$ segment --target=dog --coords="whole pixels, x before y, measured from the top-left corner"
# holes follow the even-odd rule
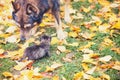
[[[29,39],[29,38],[31,34],[33,28],[35,31],[34,26],[41,23],[42,21],[42,17],[43,19],[44,14],[50,10],[51,10],[52,14],[53,15],[55,19],[56,27],[57,36],[60,40],[65,39],[65,35],[61,25],[60,12],[60,1],[58,0],[16,0],[13,2],[12,0],[12,4],[14,11],[13,9],[12,16],[14,21],[15,19],[16,24],[17,22],[20,28],[20,39],[23,41],[27,39]],[[71,1],[69,0],[64,0],[66,1],[65,14],[65,21],[68,21],[69,23],[69,15],[67,10],[69,2]]]
[[[44,35],[40,37],[40,42],[42,42],[38,45],[34,45],[26,48],[24,52],[23,57],[18,61],[22,61],[26,59],[27,58],[29,60],[35,60],[40,59],[44,57],[49,57],[50,55],[50,47],[51,37],[46,35]]]

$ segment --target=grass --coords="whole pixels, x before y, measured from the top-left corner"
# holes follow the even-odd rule
[[[3,58],[5,59],[0,59],[0,65],[1,63],[0,70],[0,80],[3,78],[2,73],[4,72],[8,72],[6,71],[11,72],[12,72],[13,69],[12,69],[15,64],[16,63],[12,60],[8,58]]]
[[[90,47],[90,49],[97,53],[99,53],[101,57],[108,55],[111,55],[113,61],[120,61],[120,55],[115,52],[111,50],[111,47],[107,47],[103,49],[100,49],[101,43],[103,42],[104,38],[108,37],[115,43],[115,47],[120,47],[120,34],[113,34],[113,38],[109,33],[102,33],[98,31],[93,33],[97,34],[90,40],[87,40],[81,37],[76,38],[68,37],[66,39],[68,43],[79,42],[79,46],[76,47],[64,45],[64,46],[74,54],[74,59],[73,57],[72,62],[65,62],[63,59],[64,56],[65,58],[67,53],[65,53],[63,52],[58,55],[56,52],[58,44],[51,45],[50,51],[51,53],[51,57],[47,57],[36,61],[33,65],[35,67],[39,67],[41,68],[40,72],[44,72],[46,70],[46,66],[50,66],[54,63],[52,62],[62,63],[63,65],[63,66],[53,71],[53,74],[60,76],[60,78],[60,80],[62,80],[61,78],[64,77],[67,79],[65,80],[73,80],[74,74],[76,74],[78,72],[83,71],[83,68],[81,64],[82,62],[83,56],[82,58],[83,52],[78,51],[78,48],[82,46],[87,44],[89,42],[94,42],[95,44]],[[81,32],[90,32],[90,30],[86,28],[85,27],[82,23],[91,21],[91,16],[93,15],[94,17],[96,13],[100,10],[102,6],[98,3],[94,4],[89,3],[88,0],[83,1],[85,2],[81,1],[73,2],[72,3],[73,8],[77,10],[77,13],[80,13],[84,15],[84,18],[82,19],[73,19],[72,23],[70,24],[74,25],[79,26],[81,30]],[[0,78],[3,78],[2,74],[4,71],[8,71],[12,72],[12,68],[15,64],[15,62],[7,58],[8,59],[4,58],[6,59],[0,59],[1,65],[3,66],[0,66]],[[19,49],[18,44],[9,43],[5,43],[7,44],[0,43],[0,48],[4,49],[6,51],[13,51]],[[112,69],[110,69],[105,72],[105,73],[111,76],[111,80],[119,80],[119,71]],[[80,9],[83,5],[86,9],[87,8],[91,5],[95,5],[95,9],[90,10],[90,12],[86,13],[82,11],[80,11]],[[45,33],[49,35],[56,33],[55,28],[50,28],[48,27],[44,29],[47,31]],[[99,77],[101,74],[98,72],[94,72],[92,75],[95,77]],[[102,23],[108,23],[108,20],[107,20],[102,17],[102,19],[101,17]],[[117,13],[118,15],[119,9],[112,9],[112,10],[116,15]],[[44,78],[40,80],[53,80],[49,78],[48,78]],[[65,31],[70,32],[72,31],[68,28],[66,28]],[[93,65],[88,65],[89,67],[93,67]],[[107,1],[113,2],[113,0],[109,0]],[[31,43],[28,45],[32,45],[35,43]],[[93,24],[93,26],[96,26],[96,24]],[[4,38],[0,38],[0,40],[2,39]]]

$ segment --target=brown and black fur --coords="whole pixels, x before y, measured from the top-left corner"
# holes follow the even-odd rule
[[[26,48],[24,52],[24,54],[20,61],[21,61],[27,58],[29,60],[35,60],[40,59],[46,56],[48,56],[49,58],[50,54],[50,47],[51,37],[46,35],[43,35],[40,39],[41,42],[40,45],[34,45]]]
[[[42,19],[44,14],[50,10],[51,10],[52,13],[55,18],[56,26],[57,35],[59,39],[64,39],[65,37],[64,33],[62,29],[61,22],[59,14],[60,10],[60,1],[58,0],[16,0],[13,2],[12,3],[14,10],[12,14],[13,18],[16,22],[17,23],[19,24],[21,36],[21,40],[24,40],[29,38],[30,34],[31,31],[33,27],[37,24],[41,23]],[[70,0],[66,0],[68,1]]]

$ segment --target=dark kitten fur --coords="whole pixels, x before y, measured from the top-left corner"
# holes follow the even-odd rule
[[[43,35],[40,39],[41,42],[40,45],[35,45],[28,47],[25,49],[24,54],[20,61],[24,60],[26,58],[29,60],[35,60],[40,59],[46,56],[50,56],[49,50],[50,48],[51,37],[46,35]]]

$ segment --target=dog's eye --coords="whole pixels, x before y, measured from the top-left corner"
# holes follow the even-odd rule
[[[37,11],[35,7],[29,4],[28,4],[26,9],[28,10],[26,10],[28,15],[33,13],[37,13]]]
[[[13,7],[16,12],[20,9],[20,4],[18,3],[16,3],[12,1],[12,3]]]

